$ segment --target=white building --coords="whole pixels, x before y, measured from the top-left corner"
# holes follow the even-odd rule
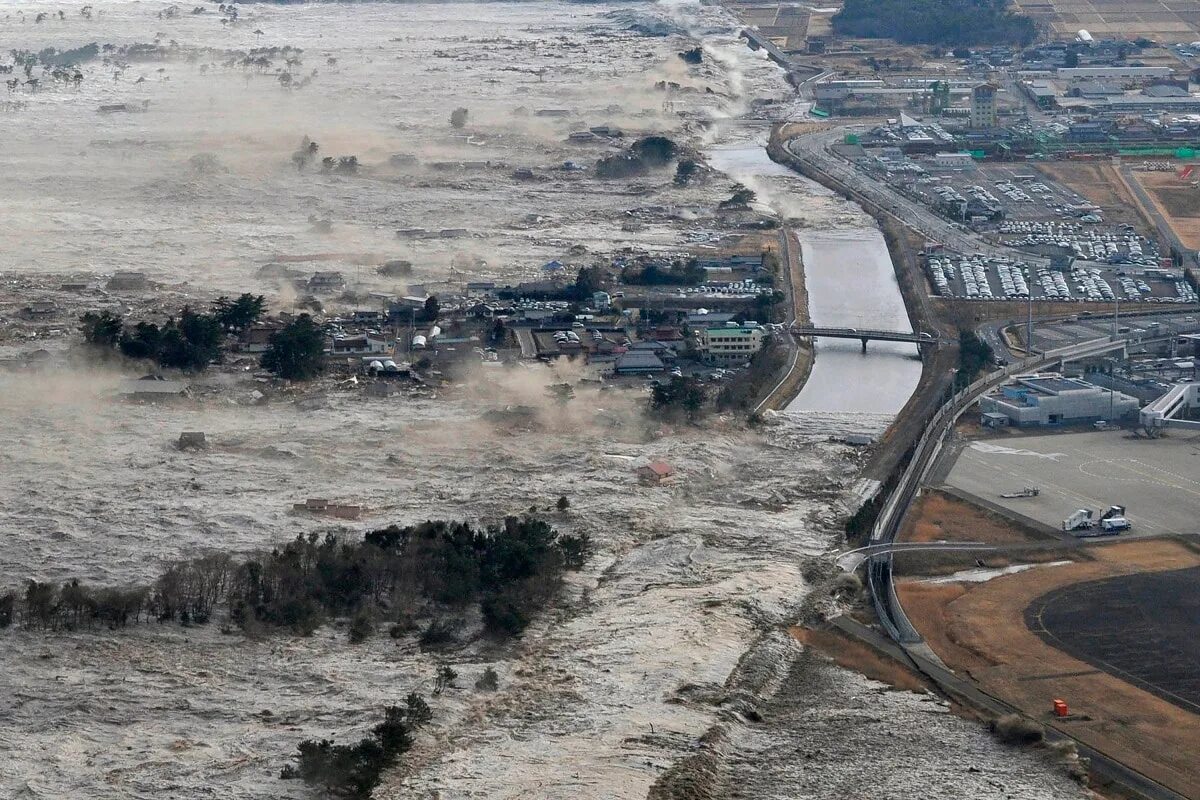
[[[697,347],[704,361],[715,364],[725,365],[742,364],[750,360],[755,353],[762,349],[765,336],[761,327],[731,326],[706,328],[697,332]]]
[[[957,152],[953,153],[937,153],[931,158],[929,167],[939,169],[951,169],[969,171],[975,169],[975,161],[969,152]]]
[[[1084,66],[1069,68],[1057,68],[1056,73],[1058,78],[1062,80],[1075,81],[1143,81],[1169,77],[1173,71],[1170,67],[1098,66]]]
[[[1015,376],[1013,384],[1003,386],[990,394],[980,398],[980,409],[983,414],[997,413],[1006,415],[1014,426],[1074,424],[1102,420],[1116,420],[1136,412],[1141,404],[1136,398],[1098,386],[1076,378],[1065,378],[1057,372]]]
[[[376,354],[391,353],[394,347],[391,341],[366,334],[360,336],[333,338],[330,352],[335,356],[348,355]]]
[[[996,105],[996,94],[999,88],[992,84],[982,84],[972,89],[970,111],[970,128],[975,129],[988,129],[996,127],[997,116]]]

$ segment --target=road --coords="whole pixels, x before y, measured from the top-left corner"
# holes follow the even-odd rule
[[[832,624],[845,634],[880,652],[884,653],[899,663],[912,667],[927,678],[944,694],[969,707],[986,711],[996,718],[1007,714],[1021,713],[1019,709],[983,691],[972,680],[960,676],[944,666],[885,639],[873,630],[844,615],[833,619]],[[1078,753],[1090,761],[1090,770],[1105,779],[1135,792],[1137,796],[1159,800],[1186,800],[1183,796],[1065,732],[1052,726],[1047,726],[1046,733],[1048,741],[1068,740],[1075,743]]]
[[[893,543],[911,503],[940,453],[949,433],[958,419],[983,394],[1007,381],[1014,375],[1037,371],[1054,365],[1066,359],[1076,359],[1127,347],[1128,339],[1121,337],[1106,337],[1047,352],[992,372],[960,391],[934,414],[914,450],[910,461],[896,487],[888,497],[876,520],[871,536],[871,545],[881,545]],[[904,646],[922,644],[922,638],[909,621],[896,595],[892,578],[892,554],[874,555],[868,560],[867,581],[880,621],[893,639]]]
[[[843,142],[846,134],[852,132],[852,128],[843,126],[793,137],[784,143],[784,148],[793,156],[836,180],[851,191],[865,197],[903,225],[918,233],[927,239],[957,252],[1007,258],[1019,257],[1034,264],[1048,264],[1047,259],[995,244],[985,238],[939,216],[923,204],[901,194],[891,187],[862,172],[831,152],[831,146]]]

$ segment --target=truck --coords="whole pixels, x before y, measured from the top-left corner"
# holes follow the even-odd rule
[[[1126,511],[1126,507],[1122,505],[1113,505],[1103,512],[1100,518],[1100,527],[1101,531],[1107,534],[1116,534],[1131,528],[1131,524],[1125,516]]]
[[[1091,509],[1079,509],[1074,512],[1063,521],[1062,526],[1063,531],[1068,532],[1089,530],[1093,528],[1094,524],[1092,519],[1093,513]]]
[[[1106,510],[1102,511],[1098,520],[1094,520],[1092,509],[1080,509],[1074,512],[1062,522],[1063,531],[1073,532],[1078,537],[1086,537],[1114,535],[1131,528],[1131,524],[1125,516],[1125,507],[1121,505],[1112,505]]]

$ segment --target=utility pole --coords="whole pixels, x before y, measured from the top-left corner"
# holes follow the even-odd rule
[[[1033,327],[1032,304],[1032,292],[1029,292],[1027,299],[1027,321],[1026,344],[1026,355],[1028,359],[1033,356]]]

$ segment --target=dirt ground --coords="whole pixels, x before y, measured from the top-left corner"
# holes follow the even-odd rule
[[[897,587],[907,613],[932,648],[951,668],[972,678],[986,690],[1038,719],[1075,737],[1185,795],[1194,797],[1200,790],[1200,763],[1192,756],[1200,742],[1200,718],[1045,644],[1024,622],[1024,609],[1041,595],[1065,585],[1137,572],[1183,569],[1200,564],[1196,551],[1170,540],[1121,543],[1088,549],[1093,561],[1035,568],[976,584],[934,584],[908,580]],[[1060,721],[1050,716],[1051,700],[1058,698],[1068,701],[1073,716]]]
[[[1157,41],[1186,42],[1195,39],[1200,22],[1192,4],[1129,3],[1124,0],[1089,0],[1085,2],[1075,2],[1032,0],[1018,0],[1015,4],[1019,13],[1031,16],[1036,22],[1052,30],[1055,37],[1071,39],[1079,29],[1086,29],[1098,38],[1132,39],[1141,36]]]
[[[997,544],[1023,544],[1036,540],[1022,529],[1009,521],[936,490],[927,490],[916,500],[907,516],[899,538],[904,542],[963,541],[976,541]]]
[[[1200,187],[1191,186],[1190,180],[1181,180],[1175,172],[1140,172],[1136,171],[1132,173],[1137,181],[1146,189],[1160,211],[1184,244],[1192,248],[1200,248]]]
[[[865,645],[831,629],[817,629],[797,626],[790,629],[791,635],[801,643],[812,646],[829,657],[840,666],[860,673],[871,679],[885,683],[897,688],[915,692],[933,691],[930,683],[892,659]]]
[[[1113,225],[1128,224],[1134,226],[1142,235],[1153,236],[1153,228],[1138,210],[1138,204],[1110,164],[1079,162],[1040,163],[1037,168],[1053,180],[1069,188],[1103,209],[1106,222]]]

